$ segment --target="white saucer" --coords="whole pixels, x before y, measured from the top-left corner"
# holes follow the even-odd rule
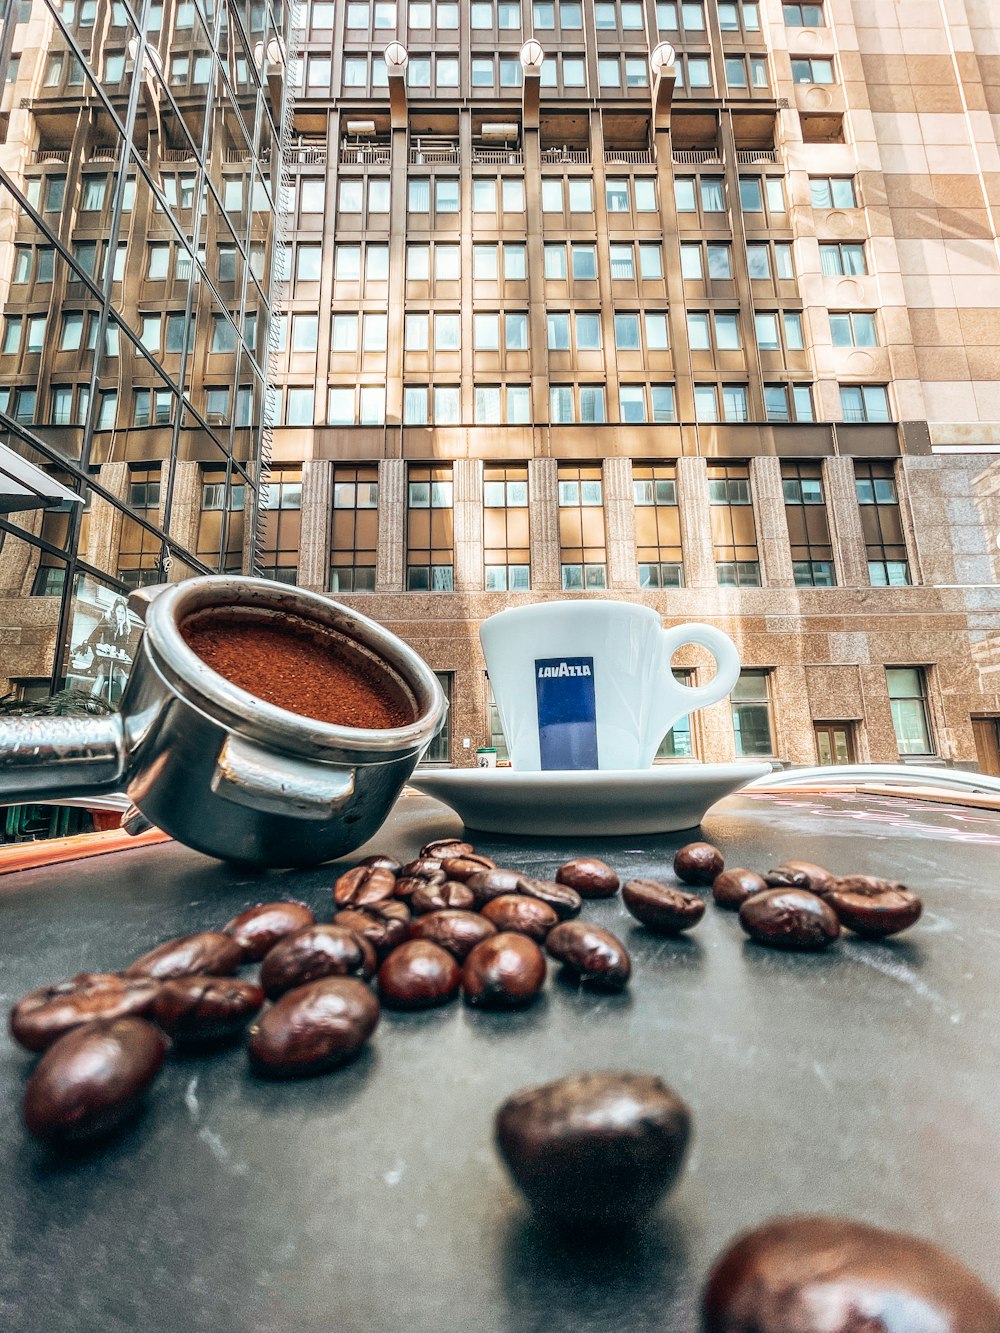
[[[410,785],[452,807],[470,829],[516,835],[555,836],[610,836],[671,832],[696,827],[712,804],[772,770],[768,764],[757,762],[663,765],[644,770],[518,771],[507,768],[419,769],[410,777]]]

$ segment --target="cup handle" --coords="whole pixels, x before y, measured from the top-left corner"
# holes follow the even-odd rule
[[[354,769],[345,770],[261,751],[250,742],[236,735],[229,735],[222,747],[211,783],[211,790],[222,798],[261,812],[319,820],[329,819],[341,809],[354,792]]]
[[[704,707],[719,701],[731,692],[740,675],[741,661],[735,644],[724,632],[706,624],[688,623],[663,630],[667,665],[675,652],[683,645],[694,644],[707,648],[716,661],[716,674],[710,682],[701,686],[684,685],[672,678],[675,690],[684,700],[689,710]]]

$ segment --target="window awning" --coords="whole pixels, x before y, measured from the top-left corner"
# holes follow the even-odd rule
[[[82,498],[54,479],[37,466],[24,459],[7,446],[0,444],[0,514],[21,510],[53,507],[67,502],[82,503]]]

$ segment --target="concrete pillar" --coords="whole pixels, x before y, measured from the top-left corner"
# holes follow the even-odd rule
[[[174,464],[174,477],[169,524],[169,534],[174,542],[185,549],[196,553],[201,499],[201,469],[198,463],[178,460]],[[174,557],[168,572],[168,582],[178,582],[191,575],[191,568],[184,562]]]
[[[3,543],[0,547],[0,599],[15,598],[29,595],[39,561],[39,549],[11,534],[5,534]],[[44,510],[30,511],[19,514],[19,526],[26,535],[40,536]],[[10,625],[4,628],[9,634],[14,632]],[[0,643],[6,643],[6,638],[0,637]]]
[[[850,587],[867,587],[869,583],[866,551],[856,491],[853,459],[846,457],[834,457],[823,460],[822,477],[832,541],[837,581],[839,585]]]
[[[793,587],[794,580],[783,494],[780,461],[777,457],[764,456],[753,458],[750,463],[751,489],[755,515],[763,585],[769,587]]]
[[[634,590],[638,587],[632,461],[627,456],[604,459],[602,469],[609,582],[609,588]]]
[[[557,461],[551,458],[535,458],[528,461],[531,553],[531,586],[534,591],[551,591],[561,589],[561,569],[559,523]]]
[[[316,592],[323,592],[328,588],[332,529],[333,460],[315,459],[304,461],[302,469],[302,496],[299,563],[297,581],[300,586]]]
[[[399,592],[404,588],[406,511],[406,463],[399,459],[382,459],[379,464],[378,541],[376,576],[376,592]]]
[[[459,459],[453,464],[454,498],[453,522],[454,526],[454,590],[461,592],[482,591],[484,584],[483,496],[483,464],[481,459]]]
[[[715,559],[709,517],[709,501],[706,460],[696,457],[682,457],[677,460],[677,485],[685,584],[689,588],[713,588],[717,586]]]
[[[99,569],[113,575],[117,575],[117,556],[120,545],[123,519],[122,512],[94,492],[91,501],[86,546],[80,552],[81,559]],[[123,462],[101,464],[98,476],[100,484],[119,499],[124,500],[128,487],[128,465]]]

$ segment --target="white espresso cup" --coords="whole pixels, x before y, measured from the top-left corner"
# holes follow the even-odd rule
[[[501,612],[485,621],[479,630],[491,684],[514,769],[525,771],[582,769],[635,770],[649,767],[665,734],[690,711],[719,701],[731,691],[740,674],[740,659],[733,641],[721,631],[705,624],[691,623],[664,629],[660,615],[649,607],[617,601],[566,601],[538,603]],[[708,684],[694,688],[680,683],[669,669],[674,652],[686,643],[706,647],[716,660],[716,674]]]

